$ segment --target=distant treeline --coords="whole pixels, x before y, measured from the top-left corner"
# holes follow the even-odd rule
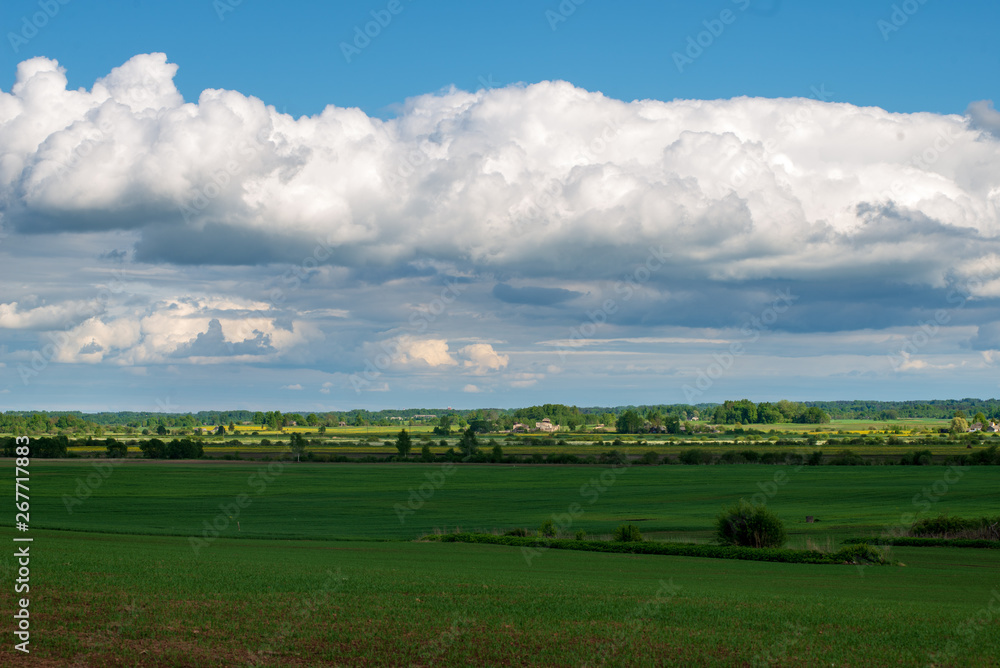
[[[51,437],[45,436],[30,439],[30,457],[35,458],[64,458],[69,456],[68,447],[79,446],[93,448],[104,448],[108,457],[119,458],[127,456],[129,446],[138,446],[146,458],[155,459],[199,459],[205,454],[201,440],[182,438],[165,442],[156,438],[140,441],[122,441],[111,438],[101,440],[89,439],[70,440],[64,435]],[[16,437],[0,438],[0,456],[11,457],[15,456]]]
[[[297,412],[232,410],[224,411],[201,411],[196,413],[118,412],[85,413],[77,411],[10,411],[0,414],[0,433],[33,434],[71,432],[101,435],[105,429],[164,435],[163,429],[192,429],[205,426],[258,425],[263,429],[278,429],[289,426],[336,427],[342,423],[353,426],[391,426],[417,424],[437,425],[445,417],[452,427],[461,430],[476,424],[477,431],[510,429],[517,422],[529,424],[546,419],[571,429],[593,427],[600,424],[614,426],[625,412],[638,416],[648,423],[672,424],[674,419],[683,422],[697,418],[703,422],[752,424],[757,423],[794,422],[819,423],[831,418],[888,421],[906,418],[951,419],[959,410],[969,417],[980,412],[989,419],[1000,419],[1000,399],[966,399],[956,400],[884,401],[753,402],[747,399],[722,403],[635,405],[608,407],[580,407],[561,404],[551,404],[509,409],[488,408],[469,410],[422,408],[370,411],[359,409],[341,412],[301,413]]]

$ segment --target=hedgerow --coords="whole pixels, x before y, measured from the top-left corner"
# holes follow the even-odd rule
[[[897,546],[902,547],[943,547],[1000,549],[1000,541],[980,539],[953,539],[909,537],[898,537],[896,538],[849,538],[844,540],[844,544],[854,544],[866,542],[875,545]]]
[[[859,564],[857,548],[844,548],[836,552],[825,553],[814,550],[798,550],[782,548],[757,548],[696,544],[649,542],[617,542],[570,539],[546,539],[488,534],[455,533],[449,534],[424,536],[423,540],[502,545],[514,547],[560,549],[620,553],[678,556],[810,564]],[[881,562],[873,561],[867,563],[891,563],[885,560]]]

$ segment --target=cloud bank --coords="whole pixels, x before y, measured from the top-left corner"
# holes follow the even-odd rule
[[[328,395],[348,385],[345,374],[370,367],[369,389],[388,390],[396,372],[426,379],[440,373],[463,376],[455,392],[540,387],[554,377],[585,368],[595,376],[645,369],[689,379],[704,369],[668,355],[696,349],[703,354],[777,330],[792,335],[775,354],[819,356],[802,336],[855,331],[867,355],[906,354],[903,373],[955,367],[946,359],[924,360],[929,350],[974,353],[989,367],[1000,342],[1000,116],[990,101],[972,101],[965,115],[905,114],[809,99],[652,100],[618,101],[559,80],[470,92],[452,89],[409,99],[389,121],[332,105],[316,116],[293,118],[239,91],[205,90],[197,101],[184,101],[173,83],[178,67],[158,53],[136,56],[86,89],[70,90],[57,61],[37,57],[19,64],[14,88],[0,92],[0,220],[11,240],[45,240],[69,255],[68,239],[114,238],[92,257],[146,271],[139,290],[95,307],[80,274],[64,275],[39,297],[26,286],[0,302],[0,329],[16,338],[12,360],[27,359],[22,332],[59,332],[53,363],[129,366],[178,364],[311,365],[332,374],[314,382],[276,385]],[[905,348],[904,332],[948,308],[932,346]],[[772,323],[752,324],[774,304],[779,290],[791,290],[795,304]],[[568,341],[553,360],[552,342]],[[278,288],[251,290],[254,280]]]
[[[126,229],[138,231],[137,258],[151,263],[234,264],[297,262],[322,243],[334,265],[404,267],[425,258],[484,271],[543,277],[610,277],[646,246],[666,243],[674,258],[666,275],[728,280],[771,278],[814,280],[844,270],[939,286],[961,277],[954,258],[995,260],[1000,196],[1000,143],[992,133],[998,113],[987,103],[973,104],[968,117],[906,114],[798,98],[621,102],[559,81],[470,92],[452,90],[408,100],[396,118],[385,121],[333,105],[317,116],[294,119],[235,91],[205,90],[196,103],[184,102],[172,82],[177,69],[162,53],[134,57],[86,90],[67,90],[65,74],[55,61],[39,58],[20,63],[13,91],[0,95],[0,197],[6,224],[23,233]],[[572,294],[520,292],[502,283],[496,296],[507,301],[560,300]]]

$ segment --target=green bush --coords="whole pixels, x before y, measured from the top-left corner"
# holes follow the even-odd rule
[[[829,461],[829,465],[848,466],[853,466],[862,465],[865,463],[863,458],[852,451],[846,449],[840,451],[834,458]]]
[[[523,528],[515,528],[504,533],[503,536],[527,537],[528,533],[527,529]]]
[[[637,526],[633,524],[622,524],[617,527],[613,534],[613,540],[617,542],[642,542],[643,538],[641,532]]]
[[[991,445],[990,447],[983,450],[974,451],[969,457],[970,464],[979,465],[1000,464],[1000,453],[998,453],[997,445]]]
[[[641,460],[642,464],[647,465],[658,465],[660,461],[659,455],[654,451],[648,451],[642,456]]]
[[[896,537],[894,538],[849,538],[844,540],[844,544],[851,544],[867,542],[871,544],[914,547],[945,547],[968,548],[1000,549],[1000,540],[972,539],[955,539],[908,537]]]
[[[586,532],[582,530],[578,530],[575,534],[575,540],[580,541],[582,541],[586,539]]]
[[[712,454],[699,449],[691,449],[681,452],[679,455],[679,459],[682,464],[692,465],[705,464],[710,464],[713,460]]]
[[[721,544],[757,548],[767,548],[780,547],[785,543],[786,533],[782,521],[765,506],[758,506],[741,499],[737,504],[723,511],[716,519],[716,538]]]
[[[967,519],[959,517],[949,517],[945,515],[941,515],[935,518],[927,518],[914,523],[908,531],[909,536],[917,537],[952,538],[995,540],[1000,539],[1000,517],[989,518]]]
[[[126,443],[118,441],[109,437],[106,441],[106,450],[108,458],[123,458],[127,456],[128,447]]]
[[[557,533],[556,528],[552,520],[547,520],[543,522],[538,531],[539,535],[546,537],[555,537]]]
[[[835,552],[832,557],[838,561],[850,564],[874,564],[883,565],[887,563],[885,555],[883,551],[862,542],[846,546]]]
[[[787,453],[771,452],[765,452],[761,454],[760,461],[761,464],[780,464],[785,462],[787,458]]]
[[[598,461],[603,464],[609,464],[615,466],[624,466],[628,464],[628,458],[626,454],[616,449],[601,454]]]
[[[924,450],[911,452],[905,455],[901,459],[900,464],[905,465],[930,465],[932,462],[932,451],[924,449]]]

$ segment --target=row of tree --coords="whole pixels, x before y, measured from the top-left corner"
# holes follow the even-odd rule
[[[202,411],[197,413],[111,412],[86,414],[79,412],[9,411],[0,415],[0,433],[27,435],[69,433],[103,436],[105,429],[110,427],[130,433],[166,435],[179,429],[189,430],[208,425],[215,429],[247,423],[272,431],[292,425],[331,428],[343,422],[355,426],[382,426],[436,423],[443,434],[472,427],[476,433],[510,430],[516,422],[529,424],[546,419],[572,430],[599,425],[617,425],[623,416],[626,433],[636,433],[636,429],[671,430],[674,417],[679,423],[695,418],[723,424],[742,424],[789,422],[818,423],[833,419],[895,420],[901,418],[951,419],[959,410],[969,416],[981,414],[985,420],[1000,420],[1000,399],[966,399],[957,400],[899,401],[762,402],[756,403],[746,399],[715,404],[674,404],[604,407],[580,407],[561,404],[546,404],[514,409],[485,409],[467,410],[415,409],[372,411],[360,409],[343,412],[307,413],[272,411]],[[643,421],[642,427],[637,427],[633,414]]]
[[[721,405],[716,407],[712,413],[712,420],[719,424],[772,424],[786,422],[813,424],[828,423],[831,417],[819,407],[783,400],[774,403],[766,402],[755,404],[746,398],[738,401],[726,401]]]

